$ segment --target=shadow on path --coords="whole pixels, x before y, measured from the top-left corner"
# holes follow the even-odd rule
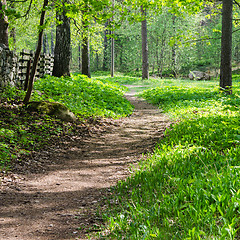
[[[37,240],[87,239],[86,234],[87,229],[100,221],[96,213],[98,207],[104,207],[101,199],[116,182],[127,177],[129,173],[128,169],[131,164],[135,164],[141,159],[141,155],[152,150],[159,139],[163,136],[163,132],[169,124],[169,120],[155,107],[136,97],[131,92],[125,96],[132,102],[135,107],[135,111],[130,117],[114,121],[117,123],[113,125],[110,130],[79,141],[67,142],[62,151],[49,152],[49,157],[53,163],[49,167],[49,171],[43,174],[31,174],[21,177],[18,188],[9,188],[0,192],[0,239]]]

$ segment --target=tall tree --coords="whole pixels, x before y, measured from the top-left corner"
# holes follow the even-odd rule
[[[177,73],[176,66],[177,65],[176,58],[176,53],[177,45],[175,42],[172,47],[172,74],[175,79],[177,77]],[[176,16],[174,15],[172,15],[173,32],[174,38],[176,34]]]
[[[81,57],[81,44],[79,41],[78,46],[78,69],[80,72],[82,68]]]
[[[8,39],[8,19],[6,15],[5,14],[5,10],[7,6],[6,0],[1,0],[0,3],[0,43],[3,44],[8,47],[9,46]]]
[[[231,65],[232,57],[232,29],[233,1],[231,0],[223,0],[222,7],[222,28],[221,49],[221,57],[220,78],[220,88],[228,94],[232,94],[232,63]]]
[[[111,41],[111,77],[114,77],[115,65],[115,41],[113,36],[114,32],[113,30],[111,33],[112,34]],[[112,4],[113,10],[115,6],[115,0],[112,0]],[[113,11],[112,22],[114,22],[114,10]]]
[[[56,14],[56,18],[59,23],[56,27],[56,39],[54,53],[54,59],[53,76],[59,77],[64,76],[70,76],[70,71],[71,49],[71,42],[70,23],[70,19],[67,15],[66,4],[67,6],[68,0],[62,0],[62,4],[61,8],[57,10]]]
[[[105,24],[104,37],[104,42],[103,57],[103,64],[102,69],[103,71],[107,71],[109,69],[108,64],[108,39],[107,34],[108,36],[108,28],[107,30],[108,25],[108,21],[107,20]]]
[[[147,27],[146,12],[146,8],[145,10],[143,6],[141,6],[141,11],[142,15],[144,18],[144,20],[142,20],[141,25],[142,44],[142,79],[149,79],[149,66],[148,53],[148,49],[147,32]]]
[[[91,78],[90,65],[90,54],[89,37],[88,28],[89,28],[86,22],[83,21],[83,31],[82,48],[82,74],[86,75],[90,78]]]

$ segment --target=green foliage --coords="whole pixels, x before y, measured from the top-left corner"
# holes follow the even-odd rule
[[[1,102],[8,101],[18,100],[23,98],[24,96],[24,92],[20,90],[17,89],[17,88],[9,86],[6,87],[2,89],[0,89],[0,98]]]
[[[152,156],[141,162],[137,170],[125,181],[120,182],[113,190],[111,203],[112,207],[105,217],[108,221],[108,234],[106,239],[207,239],[238,239],[240,235],[239,228],[240,180],[239,164],[240,154],[240,111],[239,82],[235,82],[235,94],[231,96],[225,96],[212,88],[212,82],[205,82],[202,88],[203,83],[195,82],[195,87],[173,86],[176,81],[172,80],[171,85],[145,91],[140,95],[151,102],[160,106],[175,121],[165,133],[165,137],[159,142]]]
[[[35,151],[47,144],[49,144],[53,137],[59,137],[63,133],[63,129],[66,133],[72,127],[63,123],[59,120],[56,120],[47,116],[43,116],[36,113],[31,113],[31,114],[18,104],[20,99],[23,99],[24,93],[23,91],[16,90],[16,88],[6,87],[0,94],[0,163],[0,170],[6,170],[10,169],[14,162],[21,162],[22,159],[32,151]]]
[[[35,89],[44,93],[45,94],[39,95],[35,90],[34,99],[36,100],[40,100],[57,101],[62,103],[70,109],[74,113],[84,117],[95,116],[110,117],[117,118],[129,115],[133,109],[132,105],[123,97],[123,91],[119,85],[111,83],[105,79],[105,81],[102,77],[100,81],[98,78],[90,79],[83,75],[76,75],[78,76],[66,77],[58,78],[50,76],[46,76],[45,78],[41,79],[35,83]]]

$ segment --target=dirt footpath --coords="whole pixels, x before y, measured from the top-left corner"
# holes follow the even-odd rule
[[[141,158],[142,154],[152,150],[159,138],[163,137],[163,132],[169,124],[168,120],[158,109],[147,103],[134,97],[133,92],[129,92],[126,96],[135,106],[135,110],[131,117],[114,121],[110,128],[105,131],[99,132],[94,134],[90,137],[81,139],[73,136],[71,141],[66,141],[61,149],[55,149],[44,154],[50,164],[48,168],[44,173],[15,174],[4,179],[6,187],[1,188],[0,197],[0,240],[39,240],[88,239],[87,235],[92,229],[97,227],[101,220],[97,214],[97,209],[103,207],[102,199],[113,185],[118,181],[125,178],[129,175],[129,166],[138,162]]]

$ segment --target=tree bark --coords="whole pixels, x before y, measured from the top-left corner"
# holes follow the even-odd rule
[[[112,34],[111,43],[111,77],[114,77],[115,67],[115,40],[113,36],[114,32],[113,30],[111,33]],[[112,6],[114,10],[115,4],[115,0],[112,0]],[[113,14],[112,21],[114,21],[114,11],[113,9]]]
[[[88,30],[88,26],[87,26],[83,24],[84,33],[83,34],[82,52],[82,74],[86,75],[90,78],[91,78],[90,65],[90,52],[89,41]]]
[[[7,47],[9,47],[8,36],[8,25],[9,25],[7,16],[5,16],[5,14],[0,12],[0,44],[4,44]],[[3,11],[4,13],[4,7],[5,9],[7,5],[6,0],[1,0],[0,3],[0,11]]]
[[[222,15],[222,29],[221,50],[221,56],[220,77],[220,89],[227,93],[228,94],[232,94],[232,62],[231,64],[232,58],[232,19],[233,1],[231,0],[223,0]]]
[[[115,67],[115,42],[113,36],[111,39],[111,77],[114,77]],[[112,33],[113,35],[113,32]]]
[[[71,43],[70,22],[70,18],[66,16],[66,11],[64,8],[64,4],[68,1],[64,0],[62,1],[63,7],[63,8],[61,12],[57,12],[56,15],[57,20],[62,22],[60,24],[56,26],[56,40],[54,52],[54,60],[53,73],[52,75],[56,77],[66,76],[70,76],[70,71],[71,51]]]
[[[38,38],[38,42],[35,54],[31,71],[31,73],[30,77],[27,91],[25,97],[23,101],[24,104],[26,104],[29,102],[31,95],[33,87],[34,80],[36,72],[37,66],[39,60],[42,47],[43,38],[43,34],[44,30],[45,29],[41,28],[44,24],[45,19],[45,15],[46,11],[45,8],[46,8],[48,4],[48,0],[44,0],[43,6],[40,19],[40,25],[39,25],[41,30],[39,32]]]
[[[105,24],[104,39],[104,43],[103,58],[103,64],[102,68],[104,72],[105,71],[109,70],[108,65],[108,50],[107,52],[108,46],[108,40],[107,36],[108,32],[107,28],[108,26],[108,20]]]
[[[144,19],[142,22],[141,28],[142,42],[142,79],[149,79],[149,67],[148,54],[148,50],[147,33],[147,25],[146,14],[146,10],[141,5],[141,12]]]
[[[80,72],[82,68],[81,57],[81,45],[79,41],[78,48],[78,66]]]
[[[177,46],[175,42],[174,45],[172,47],[172,73],[174,78],[178,77],[177,76],[177,72],[176,68],[177,64],[176,57],[176,50]],[[174,14],[172,17],[173,27],[173,32],[175,38],[176,32],[176,17]]]

